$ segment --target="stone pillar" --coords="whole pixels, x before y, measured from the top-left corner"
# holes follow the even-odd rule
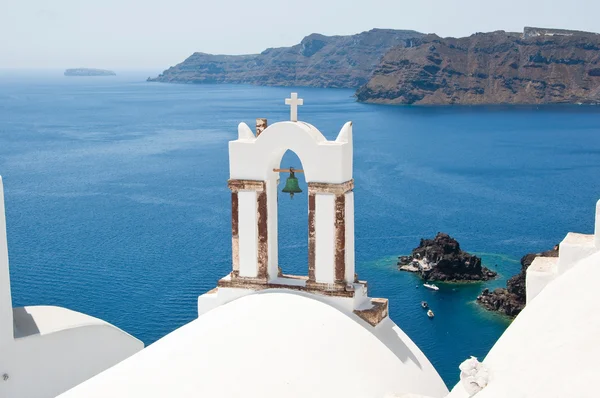
[[[334,195],[329,193],[321,192],[315,194],[315,281],[323,285],[327,285],[331,289],[335,281],[335,208]]]
[[[315,249],[316,244],[315,221],[315,216],[316,200],[315,193],[311,193],[309,188],[308,201],[308,267],[308,281],[314,284],[315,280],[315,258],[316,254]]]
[[[258,137],[267,127],[267,119],[265,118],[257,118],[256,121],[256,137]]]
[[[352,190],[345,193],[345,268],[345,280],[349,283],[356,281],[355,263],[354,220],[354,194]]]
[[[265,190],[257,193],[257,225],[258,229],[257,254],[258,278],[266,281],[268,276],[268,272],[267,270],[269,257],[268,254],[268,227],[267,204],[267,194]]]
[[[232,207],[231,211],[232,221],[232,277],[239,277],[239,218],[238,191],[232,191],[231,196]]]
[[[232,279],[266,283],[268,275],[268,215],[266,185],[266,181],[248,180],[229,180],[228,185],[232,192]]]
[[[267,241],[268,247],[268,262],[267,271],[270,280],[277,278],[279,274],[278,257],[278,186],[279,182],[278,173],[273,173],[266,182],[267,207],[268,223],[268,237]]]
[[[320,183],[312,182],[308,184],[309,196],[308,236],[309,254],[309,265],[307,287],[340,290],[344,290],[347,284],[354,282],[354,242],[353,237],[354,227],[352,190],[353,186],[353,179],[342,184]]]
[[[334,280],[336,284],[344,283],[345,279],[345,270],[346,262],[345,253],[346,241],[345,202],[345,194],[336,194],[335,197],[335,265]]]

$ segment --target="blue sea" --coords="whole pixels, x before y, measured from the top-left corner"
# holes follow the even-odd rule
[[[236,139],[239,121],[254,126],[255,117],[267,117],[270,123],[289,119],[289,108],[283,104],[292,89],[231,85],[175,85],[145,82],[146,77],[157,73],[123,73],[116,77],[66,78],[61,72],[28,72],[0,71],[0,170],[5,186],[13,303],[17,306],[47,304],[67,307],[107,320],[149,344],[195,318],[197,297],[215,286],[218,279],[230,271],[230,197],[228,187],[228,141]],[[551,249],[569,231],[593,233],[595,203],[600,197],[600,107],[574,106],[520,107],[407,107],[357,104],[352,90],[296,88],[306,104],[299,109],[300,119],[317,126],[327,138],[334,139],[345,121],[353,120],[357,273],[369,282],[370,296],[390,298],[390,316],[427,355],[450,387],[458,380],[458,364],[472,354],[482,358],[510,323],[506,318],[480,309],[474,300],[483,288],[501,286],[520,269],[519,258],[527,253]],[[495,282],[471,284],[443,284],[437,293],[422,288],[416,276],[396,270],[396,258],[417,246],[421,237],[432,237],[440,230],[458,239],[463,249],[482,256],[485,264],[502,275]],[[307,274],[307,200],[305,192],[291,199],[279,197],[280,265],[285,273]],[[298,157],[288,152],[280,166],[302,167]],[[420,306],[421,300],[427,300],[437,317],[430,321]]]

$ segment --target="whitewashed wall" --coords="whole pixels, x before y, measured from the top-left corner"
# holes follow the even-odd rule
[[[579,261],[596,252],[597,249],[594,243],[595,238],[594,235],[581,234],[577,233],[569,232],[560,244],[558,267],[558,273],[562,274],[570,269]]]
[[[0,347],[12,341],[13,337],[13,330],[12,305],[9,270],[7,241],[3,185],[1,175],[0,178]]]
[[[240,191],[238,194],[238,201],[239,217],[238,221],[239,235],[239,275],[245,277],[256,277],[258,272],[257,257],[257,241],[258,237],[257,224],[257,194],[253,191]]]
[[[335,195],[331,194],[315,194],[315,212],[316,216],[315,221],[315,278],[316,282],[325,283],[334,283],[335,273]]]
[[[558,275],[557,268],[558,259],[554,257],[537,257],[528,268],[526,272],[526,304],[528,304]]]
[[[585,234],[569,232],[561,242],[559,246],[559,254],[558,258],[536,258],[527,270],[526,277],[526,296],[528,304],[555,279],[571,270],[579,264],[582,260],[587,258],[596,253],[600,250],[599,242],[600,226],[600,201],[596,203],[595,216],[595,234]]]
[[[272,174],[274,175],[268,180],[266,185],[267,199],[267,209],[268,217],[267,221],[268,225],[267,227],[268,233],[268,274],[270,279],[276,278],[278,274],[278,195],[278,179],[276,174]]]
[[[116,364],[139,351],[143,348],[143,343],[113,326],[91,317],[79,314],[84,324],[49,333],[38,333],[16,339],[11,343],[0,348],[0,371],[9,375],[7,380],[0,379],[0,397],[29,398],[49,398],[54,397]],[[56,307],[25,307],[31,312],[35,312],[38,318],[41,311],[51,312],[45,316],[59,317],[72,315],[72,311]]]
[[[230,178],[234,179],[267,181],[273,175],[273,168],[278,168],[284,153],[288,150],[295,152],[302,162],[306,182],[342,183],[352,179],[352,130],[350,122],[346,123],[340,132],[336,141],[327,141],[321,132],[310,124],[301,122],[280,122],[272,125],[263,131],[259,137],[255,137],[247,125],[242,122],[238,128],[238,140],[229,142]]]
[[[354,281],[355,267],[355,252],[354,241],[355,237],[354,222],[354,192],[349,192],[345,194],[345,221],[346,225],[345,236],[345,278],[347,282],[351,283]]]

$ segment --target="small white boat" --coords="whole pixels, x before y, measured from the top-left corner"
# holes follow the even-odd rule
[[[435,291],[439,290],[439,286],[438,288],[435,284],[432,284],[424,283],[423,286],[432,290],[436,290]]]
[[[426,301],[422,301],[421,304],[422,308],[426,309],[427,307],[428,309],[428,303]]]
[[[434,316],[434,314],[432,310],[430,308],[427,312],[427,316],[430,318],[433,318]]]

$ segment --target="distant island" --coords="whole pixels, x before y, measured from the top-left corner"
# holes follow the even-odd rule
[[[485,289],[477,298],[477,302],[487,310],[499,312],[510,317],[516,317],[526,305],[526,271],[536,257],[558,257],[559,253],[559,246],[557,245],[552,249],[542,253],[529,253],[522,257],[521,262],[521,269],[520,273],[510,278],[507,282],[507,288],[498,288],[492,291]]]
[[[115,72],[108,70],[88,68],[75,68],[73,69],[68,69],[64,71],[64,76],[115,76],[116,74]]]
[[[424,280],[443,281],[461,282],[466,281],[484,281],[492,279],[496,277],[497,273],[483,266],[479,257],[470,254],[461,250],[458,242],[446,233],[438,232],[434,239],[421,239],[419,246],[412,250],[411,256],[399,256],[398,266],[400,270],[418,273]]]
[[[526,27],[522,33],[500,31],[476,34],[462,38],[444,38],[409,30],[376,29],[349,36],[329,36],[311,34],[292,47],[270,48],[259,54],[245,55],[214,55],[198,52],[148,81],[172,83],[225,83],[273,86],[290,86],[355,88],[357,100],[363,102],[394,104],[552,104],[557,103],[600,104],[600,35],[588,32]]]

